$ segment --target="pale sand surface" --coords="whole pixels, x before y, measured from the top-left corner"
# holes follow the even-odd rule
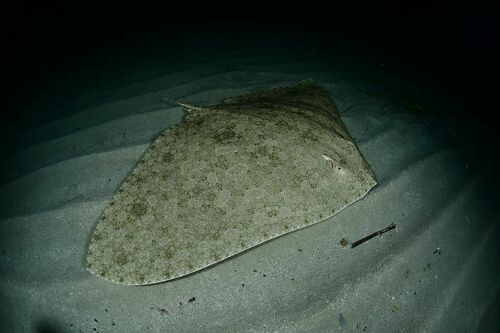
[[[87,89],[63,106],[65,115],[25,132],[18,143],[20,149],[3,164],[0,182],[0,282],[0,332],[325,332],[342,331],[399,332],[403,331],[448,332],[494,331],[500,279],[498,244],[499,229],[498,198],[494,188],[492,158],[480,154],[474,142],[467,144],[467,132],[449,116],[455,106],[451,101],[436,96],[436,91],[402,70],[402,78],[396,78],[379,69],[377,61],[371,63],[340,57],[317,60],[309,55],[291,58],[273,55],[245,55],[221,51],[220,55],[180,66],[169,65],[133,70],[94,89]],[[164,129],[182,121],[184,114],[181,109],[163,104],[158,99],[165,97],[202,105],[217,103],[224,98],[265,87],[288,84],[306,78],[314,78],[330,92],[350,133],[375,172],[379,185],[358,202],[326,221],[273,240],[192,275],[161,284],[138,287],[116,285],[95,277],[85,270],[84,263],[89,238],[105,206],[154,138]],[[362,93],[359,87],[380,82],[407,82],[416,97],[431,105],[442,117],[426,119],[404,111],[401,107]],[[354,241],[395,222],[397,228],[354,249],[338,244],[342,238]]]

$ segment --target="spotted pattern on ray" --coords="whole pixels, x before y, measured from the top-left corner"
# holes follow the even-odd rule
[[[320,85],[311,80],[305,80],[291,86],[266,90],[227,99],[215,106],[197,107],[180,103],[189,113],[184,123],[164,131],[151,145],[104,211],[91,239],[88,251],[86,267],[90,272],[107,280],[121,284],[138,285],[157,283],[180,277],[211,265],[278,236],[325,220],[364,196],[376,183],[370,167],[358,150],[342,121],[330,96]]]

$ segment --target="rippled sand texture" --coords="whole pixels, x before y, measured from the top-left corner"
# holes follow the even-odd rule
[[[447,116],[446,103],[434,104],[435,90],[412,77],[394,78],[378,68],[375,61],[352,63],[349,57],[323,58],[284,51],[280,56],[268,54],[249,56],[220,52],[216,57],[178,66],[166,66],[126,72],[118,81],[94,90],[83,89],[79,97],[65,105],[65,115],[25,133],[17,143],[21,150],[4,162],[1,169],[0,232],[0,298],[0,330],[7,332],[51,331],[152,332],[270,332],[370,331],[375,332],[414,331],[481,331],[483,321],[488,319],[491,304],[498,303],[499,272],[498,263],[498,199],[493,189],[491,167],[486,155],[478,155],[459,139],[463,132]],[[166,129],[183,121],[184,113],[181,108],[166,105],[159,100],[164,96],[195,105],[216,104],[225,98],[276,85],[286,85],[305,78],[312,78],[321,84],[336,103],[341,118],[359,149],[372,168],[378,183],[367,196],[325,221],[275,239],[193,274],[164,283],[138,287],[118,285],[96,277],[85,270],[86,254],[92,233],[105,208],[153,141]],[[385,98],[378,87],[375,94],[366,93],[366,88],[381,81],[408,86],[413,98],[438,114],[437,119],[411,111],[411,105],[398,102],[398,98]],[[394,222],[398,227],[353,249],[340,245],[341,238],[355,241]],[[397,66],[388,60],[386,67]]]

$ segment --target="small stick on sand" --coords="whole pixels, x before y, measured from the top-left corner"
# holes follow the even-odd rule
[[[357,247],[357,246],[374,237],[378,235],[380,235],[389,231],[395,228],[396,226],[393,222],[391,225],[381,230],[375,232],[355,242],[351,243],[351,248]]]

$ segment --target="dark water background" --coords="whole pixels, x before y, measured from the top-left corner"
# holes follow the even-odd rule
[[[10,132],[45,121],[59,115],[43,108],[48,97],[52,106],[55,98],[62,104],[83,89],[97,87],[109,77],[118,76],[132,66],[149,66],[174,60],[196,62],[222,48],[236,50],[247,47],[248,52],[278,52],[286,49],[314,47],[326,55],[335,51],[337,40],[346,39],[365,44],[395,57],[429,76],[445,90],[455,95],[486,125],[490,124],[495,113],[492,109],[497,89],[492,83],[496,80],[498,35],[498,21],[495,6],[477,2],[465,3],[453,1],[410,1],[405,3],[385,1],[359,2],[292,2],[282,3],[260,2],[178,2],[107,2],[64,0],[44,2],[11,0],[2,3],[0,10],[2,41],[3,92],[6,96],[2,99],[4,118],[11,120],[7,126]],[[45,90],[55,85],[64,80],[57,98]]]

